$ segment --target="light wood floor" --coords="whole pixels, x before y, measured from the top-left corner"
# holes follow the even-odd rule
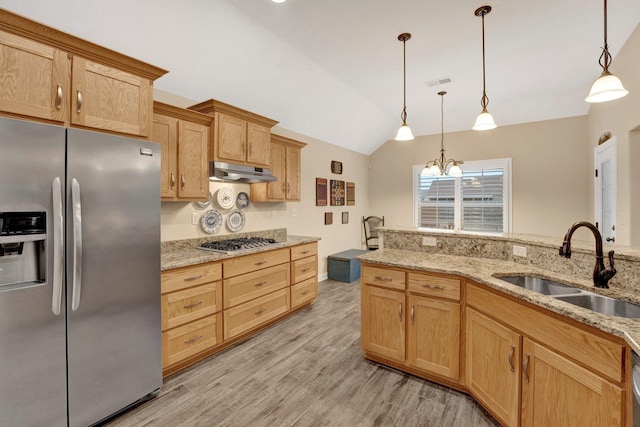
[[[332,426],[498,426],[496,422],[469,396],[404,373],[365,360],[359,346],[360,327],[359,282],[349,284],[327,280],[319,284],[319,296],[314,304],[244,342],[225,350],[190,368],[165,380],[160,396],[110,422],[109,427],[136,426]]]

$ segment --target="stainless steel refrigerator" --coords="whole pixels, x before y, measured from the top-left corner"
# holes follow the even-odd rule
[[[50,125],[0,118],[0,311],[0,426],[85,426],[93,424],[142,399],[153,397],[162,384],[161,361],[160,287],[160,146],[151,142]]]

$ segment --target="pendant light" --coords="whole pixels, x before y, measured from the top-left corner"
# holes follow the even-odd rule
[[[406,41],[411,38],[411,33],[403,33],[398,36],[398,40],[403,42],[403,94],[404,98],[403,105],[403,109],[401,114],[402,124],[397,133],[395,139],[397,141],[407,141],[415,139],[412,132],[406,121],[407,116],[406,109]]]
[[[464,163],[463,162],[452,159],[447,160],[445,157],[444,140],[444,109],[443,111],[444,96],[448,92],[442,91],[437,93],[441,98],[441,144],[440,157],[427,163],[421,174],[424,176],[441,176],[462,177],[463,173],[459,165]],[[450,164],[451,166],[447,172],[447,168]]]
[[[628,91],[624,88],[619,78],[612,74],[609,70],[612,59],[608,50],[607,35],[607,0],[604,0],[604,45],[602,53],[599,59],[599,63],[603,70],[602,74],[594,83],[589,94],[585,99],[586,102],[592,103],[605,102],[621,98],[627,95]]]
[[[485,44],[484,17],[492,10],[491,6],[483,6],[475,10],[474,15],[482,17],[482,52],[483,74],[483,94],[481,100],[482,111],[478,116],[472,129],[477,131],[495,129],[497,126],[491,114],[488,112],[487,107],[489,100],[486,94],[485,61]]]

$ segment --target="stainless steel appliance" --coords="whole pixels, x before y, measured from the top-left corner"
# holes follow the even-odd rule
[[[160,147],[155,143],[80,130],[9,119],[0,119],[0,329],[0,426],[84,426],[91,425],[158,391],[161,383],[160,262]]]
[[[207,250],[215,252],[230,254],[243,250],[256,248],[271,245],[277,242],[275,239],[255,237],[248,238],[238,238],[206,242],[200,245],[197,249]]]
[[[209,161],[209,174],[210,180],[215,181],[219,180],[223,181],[251,183],[268,182],[272,182],[277,180],[277,177],[273,176],[269,168],[261,168],[244,165],[233,164],[222,162]]]

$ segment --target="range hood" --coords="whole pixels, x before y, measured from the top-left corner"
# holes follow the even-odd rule
[[[221,162],[211,161],[209,163],[209,181],[216,181],[239,182],[249,183],[268,182],[276,181],[277,177],[273,176],[268,168],[261,168],[243,165],[233,164]]]

